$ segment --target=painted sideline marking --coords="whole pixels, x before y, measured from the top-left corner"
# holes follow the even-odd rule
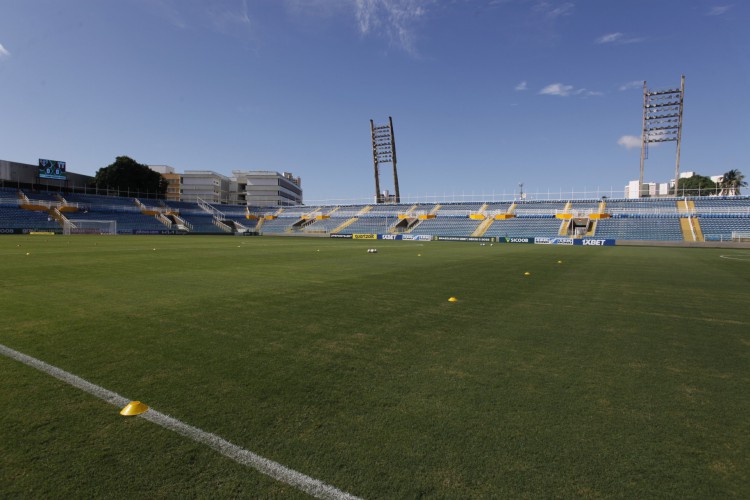
[[[138,416],[195,441],[206,445],[238,463],[254,469],[279,481],[294,487],[317,498],[330,499],[359,499],[332,486],[242,448],[218,436],[187,424],[179,420],[150,408],[147,412]],[[0,353],[6,356],[50,375],[66,383],[120,408],[131,402],[124,397],[63,370],[0,344]]]
[[[750,254],[733,254],[731,255],[720,255],[720,258],[731,260],[746,261],[750,261]]]

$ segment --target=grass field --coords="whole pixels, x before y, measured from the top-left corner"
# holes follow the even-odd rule
[[[319,239],[204,237],[81,237],[0,236],[0,344],[35,357],[352,494],[368,498],[515,498],[520,497],[749,498],[750,486],[750,250],[550,246],[460,243],[366,242]],[[0,497],[304,497],[302,493],[140,418],[121,418],[117,408],[7,357],[0,356]]]

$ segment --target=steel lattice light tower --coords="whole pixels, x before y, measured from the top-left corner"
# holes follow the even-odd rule
[[[645,161],[648,157],[648,144],[675,141],[676,145],[675,184],[674,192],[676,197],[678,187],[679,175],[681,140],[684,96],[685,76],[682,74],[680,88],[676,89],[656,90],[648,90],[645,80],[643,84],[643,119],[639,185],[638,189],[639,197],[643,196],[644,168]]]
[[[400,203],[400,195],[397,171],[397,163],[395,141],[392,119],[389,115],[389,121],[388,125],[380,125],[376,126],[370,119],[372,140],[372,148],[374,164],[376,203],[380,203],[391,202]],[[395,194],[387,199],[380,190],[380,183],[379,176],[380,172],[379,165],[382,163],[392,163],[393,167],[394,185]]]

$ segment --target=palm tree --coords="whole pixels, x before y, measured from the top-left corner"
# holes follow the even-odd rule
[[[740,188],[748,186],[748,183],[744,181],[745,176],[738,169],[733,169],[723,174],[720,183],[722,189],[720,194],[728,196],[740,195]]]

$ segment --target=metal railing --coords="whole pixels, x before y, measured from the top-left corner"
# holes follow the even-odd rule
[[[13,203],[19,206],[24,205],[44,206],[48,209],[58,209],[64,207],[73,207],[82,210],[87,210],[91,207],[86,204],[82,204],[75,202],[72,203],[68,202],[53,201],[47,200],[39,200],[26,198],[25,200],[18,198],[11,199],[7,198],[0,199],[0,203],[4,203],[9,204]]]
[[[199,207],[216,218],[220,218],[222,219],[227,218],[225,214],[208,203],[201,198],[197,198],[197,203]]]

